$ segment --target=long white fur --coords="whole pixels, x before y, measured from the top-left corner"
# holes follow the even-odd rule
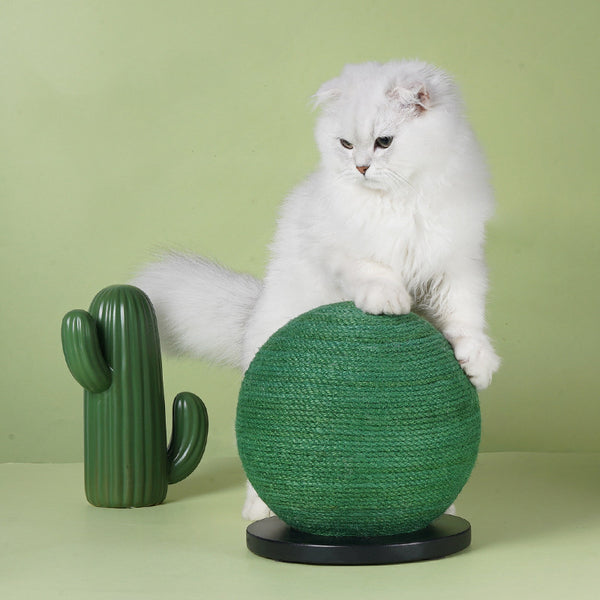
[[[189,254],[169,252],[160,261],[147,265],[132,282],[147,293],[151,299],[157,315],[161,344],[166,351],[209,359],[217,362],[239,367],[242,363],[242,341],[247,324],[262,288],[262,283],[250,275],[233,272],[210,260]]]
[[[318,305],[349,299],[366,312],[400,314],[415,310],[429,318],[449,340],[462,367],[478,389],[486,388],[500,363],[485,332],[485,300],[487,280],[483,249],[485,223],[493,214],[493,198],[483,155],[465,118],[459,94],[451,78],[440,69],[419,61],[348,65],[339,77],[323,85],[314,98],[321,110],[314,135],[321,154],[320,166],[283,203],[264,281],[230,271],[202,258],[173,254],[143,270],[134,283],[146,291],[156,307],[162,334],[180,350],[236,364],[245,370],[261,345],[280,327],[294,317]],[[243,515],[257,519],[270,513],[250,486]],[[377,137],[394,137],[389,148],[374,147]],[[352,149],[344,148],[339,139],[352,143]],[[356,167],[369,167],[363,175]]]

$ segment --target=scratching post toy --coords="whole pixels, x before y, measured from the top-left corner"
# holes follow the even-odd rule
[[[248,547],[262,556],[283,560],[337,564],[404,561],[439,557],[462,549],[470,543],[470,526],[466,520],[444,514],[470,477],[476,459],[480,438],[480,416],[477,392],[463,372],[447,340],[429,322],[414,314],[395,316],[367,315],[348,302],[320,307],[298,317],[276,332],[260,349],[246,373],[240,390],[236,427],[239,452],[248,479],[277,517],[252,524],[248,529]]]
[[[65,358],[70,371],[84,389],[85,492],[90,504],[105,507],[138,507],[156,505],[165,499],[168,483],[175,483],[187,477],[197,466],[204,452],[208,431],[208,415],[201,399],[189,392],[179,393],[173,402],[173,430],[170,444],[167,449],[161,357],[156,317],[150,301],[142,291],[132,286],[119,285],[106,288],[99,292],[92,302],[89,311],[74,310],[65,315],[62,325],[62,341]]]

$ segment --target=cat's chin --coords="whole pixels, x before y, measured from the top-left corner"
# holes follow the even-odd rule
[[[376,192],[379,194],[383,194],[389,191],[389,188],[382,182],[372,179],[363,178],[363,179],[357,181],[357,186],[362,189]]]

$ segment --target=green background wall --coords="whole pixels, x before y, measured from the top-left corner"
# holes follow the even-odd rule
[[[465,96],[470,117],[488,155],[498,196],[498,215],[489,228],[488,253],[492,286],[489,302],[489,326],[504,363],[491,388],[481,394],[484,423],[483,450],[600,451],[600,401],[596,376],[600,365],[598,305],[600,249],[598,75],[600,6],[597,2],[519,1],[314,1],[292,2],[8,1],[0,0],[0,198],[1,324],[0,460],[53,462],[82,460],[82,394],[63,363],[59,338],[60,319],[69,308],[86,307],[97,290],[111,283],[125,282],[156,248],[191,249],[257,275],[262,274],[280,200],[317,164],[308,99],[323,81],[337,74],[344,63],[418,56],[454,73]],[[234,452],[233,419],[240,377],[235,371],[181,359],[168,359],[164,365],[167,395],[188,389],[204,397],[212,418],[211,454]]]

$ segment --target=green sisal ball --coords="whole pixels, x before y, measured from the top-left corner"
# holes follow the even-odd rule
[[[239,453],[249,481],[273,512],[290,526],[303,532],[331,536],[379,536],[406,533],[425,527],[451,505],[467,481],[474,466],[478,450],[481,425],[477,392],[459,365],[447,340],[430,323],[413,313],[400,316],[376,316],[363,313],[350,302],[319,307],[292,320],[273,335],[259,351],[247,371],[240,390],[236,426]]]

